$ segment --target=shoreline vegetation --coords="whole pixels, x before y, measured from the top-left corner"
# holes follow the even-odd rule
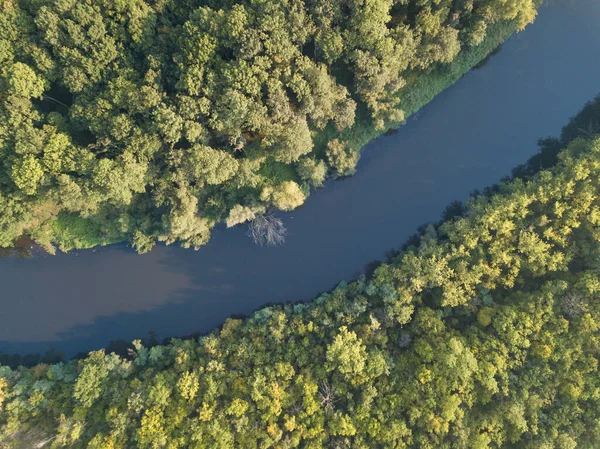
[[[56,364],[42,363],[32,368],[0,367],[0,447],[18,449],[49,441],[50,447],[126,448],[219,448],[240,447],[371,448],[375,447],[420,448],[596,448],[600,443],[599,411],[600,303],[600,101],[599,97],[564,128],[560,139],[541,139],[541,152],[513,171],[513,179],[494,186],[464,204],[445,210],[445,221],[426,227],[387,262],[378,266],[371,275],[343,284],[307,303],[275,305],[261,309],[244,320],[229,318],[220,328],[196,339],[172,339],[169,344],[147,347],[137,340],[126,358],[96,350],[83,359]]]
[[[336,138],[346,141],[352,150],[358,153],[353,163],[357,164],[363,147],[373,140],[391,131],[398,131],[407,120],[430,102],[440,93],[451,86],[463,76],[495,52],[517,30],[515,24],[507,21],[490,27],[483,42],[478,46],[460,52],[455,60],[448,64],[438,67],[416,79],[399,92],[400,104],[404,109],[405,119],[399,122],[386,123],[385,129],[376,129],[366,111],[358,112],[354,126],[340,136],[334,128],[317,132],[313,137],[316,153],[324,154],[328,142]],[[127,236],[121,235],[105,238],[99,238],[102,234],[100,228],[91,221],[63,213],[52,226],[52,243],[64,252],[79,249],[86,249],[124,242]],[[302,180],[292,173],[286,173],[281,177],[302,183]],[[343,176],[352,176],[353,168]]]
[[[498,184],[486,187],[482,192],[476,190],[469,194],[471,198],[481,195],[489,197],[499,192],[502,183],[513,182],[518,180],[527,181],[538,172],[552,167],[558,162],[558,153],[572,141],[578,137],[590,137],[596,134],[600,134],[600,95],[587,103],[562,129],[559,137],[550,137],[540,138],[538,142],[539,151],[533,155],[524,163],[519,165],[512,170],[511,175],[506,177]],[[420,240],[430,227],[439,228],[444,222],[458,218],[465,213],[464,202],[454,201],[446,206],[439,221],[426,223],[420,226],[415,234],[408,238],[398,249],[392,248],[387,254],[386,261],[372,261],[365,266],[364,273],[365,277],[371,277],[378,266],[384,263],[390,263],[394,257],[411,247],[419,244]],[[0,352],[0,364],[15,369],[21,366],[30,368],[40,363],[56,363],[66,361],[63,353],[55,348],[50,348],[44,354],[31,353],[23,354]],[[202,337],[204,334],[197,333],[189,335],[157,339],[153,330],[149,329],[147,337],[140,339],[144,346],[150,348],[157,345],[167,345],[172,338],[185,340]],[[108,345],[102,349],[107,353],[115,353],[122,357],[128,357],[134,347],[131,342],[119,339],[110,341]],[[26,239],[18,247],[18,257],[29,257],[32,242]],[[245,320],[252,315],[233,314],[228,318]],[[267,307],[281,305],[283,303],[267,303],[257,308],[257,311]],[[80,352],[70,359],[74,360],[84,358],[88,353]],[[298,302],[298,304],[306,304],[312,300]],[[12,252],[4,255],[0,252],[0,256],[11,256]],[[331,293],[332,289],[322,294]],[[295,302],[287,305],[296,305]]]
[[[383,131],[375,128],[368,116],[357,117],[355,125],[342,136],[359,152],[371,141],[381,136],[398,132],[408,119],[425,106],[444,90],[450,87],[471,70],[478,68],[479,64],[496,55],[502,45],[517,29],[511,21],[491,26],[484,40],[479,46],[462,51],[452,63],[440,66],[418,79],[412,84],[403,88],[400,103],[405,108],[405,119],[400,122],[386,124],[387,130]],[[125,238],[124,234],[111,237],[101,237],[102,230],[90,220],[67,214],[61,214],[52,225],[52,243],[65,253],[77,249],[90,249],[94,247],[122,243]],[[329,133],[325,131],[314,136],[314,142],[327,142],[337,137],[331,129]],[[14,246],[22,258],[25,254],[21,242],[28,242],[29,238],[23,236]],[[316,143],[317,151],[325,152],[325,145]],[[45,245],[46,250],[53,254],[53,249]],[[12,253],[10,246],[5,251],[7,255]],[[0,257],[5,255],[0,252]]]
[[[0,220],[0,247],[8,247],[19,237],[26,234],[49,251],[93,247],[127,240],[139,253],[149,251],[157,241],[197,248],[209,241],[211,229],[222,221],[230,227],[269,215],[271,210],[294,210],[327,178],[352,175],[361,147],[390,128],[394,128],[480,62],[512,34],[534,20],[538,3],[531,0],[504,2],[394,2],[390,0],[369,0],[368,5],[320,0],[272,2],[204,2],[202,8],[185,1],[161,1],[152,6],[140,0],[129,2],[28,2],[9,2],[0,12],[1,33],[0,110],[0,149],[4,155],[0,173],[0,206],[6,212]]]

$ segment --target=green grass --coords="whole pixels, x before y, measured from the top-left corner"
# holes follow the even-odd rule
[[[274,184],[279,184],[283,182],[292,180],[296,180],[297,176],[294,167],[283,163],[268,159],[264,164],[258,171],[258,174],[264,177]]]
[[[52,225],[53,233],[52,242],[59,247],[60,250],[65,252],[75,249],[86,249],[98,246],[103,246],[124,241],[126,236],[113,230],[111,232],[104,229],[95,221],[89,218],[83,218],[76,215],[62,213]]]

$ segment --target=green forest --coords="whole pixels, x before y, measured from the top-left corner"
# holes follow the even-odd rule
[[[145,345],[138,339],[126,357],[98,350],[79,360],[14,369],[0,366],[0,447],[15,449],[36,447],[113,448],[335,448],[594,449],[600,446],[600,300],[600,135],[600,98],[563,130],[561,139],[541,140],[542,152],[514,171],[514,177],[473,197],[442,222],[426,227],[389,261],[351,283],[342,283],[310,302],[266,307],[245,320],[229,318],[219,329],[198,338],[172,340],[166,345]]]
[[[362,145],[391,127],[395,127],[481,60],[509,36],[535,19],[537,0],[0,0],[0,247],[10,247],[16,239],[27,235],[51,252],[55,245],[64,250],[128,241],[139,252],[149,251],[157,241],[197,248],[208,241],[212,227],[224,221],[228,227],[261,218],[267,210],[291,210],[303,204],[311,189],[321,186],[326,178],[353,174]]]

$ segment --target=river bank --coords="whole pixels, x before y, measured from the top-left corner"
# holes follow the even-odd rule
[[[596,300],[599,286],[600,135],[591,135],[573,140],[561,151],[558,164],[524,181],[507,182],[494,196],[476,196],[466,203],[464,215],[427,230],[420,242],[381,266],[369,277],[346,283],[306,304],[268,306],[244,320],[230,319],[208,335],[194,340],[176,340],[150,348],[135,340],[128,358],[95,350],[81,360],[14,371],[0,366],[0,387],[6,404],[0,408],[0,444],[26,448],[55,439],[58,445],[76,444],[89,447],[124,446],[188,448],[271,447],[453,447],[597,447],[600,439],[597,423],[600,401],[597,397],[600,307]]]
[[[540,139],[540,149],[524,163],[517,166],[511,171],[512,175],[501,181],[504,183],[519,180],[526,181],[531,180],[539,171],[551,168],[558,162],[557,156],[559,152],[567,146],[569,142],[581,136],[590,137],[594,134],[600,132],[600,95],[593,100],[587,103],[582,109],[562,130],[559,137]],[[457,201],[447,205],[442,213],[440,221],[423,224],[415,234],[409,238],[403,245],[391,247],[384,263],[392,263],[393,259],[412,246],[417,247],[421,237],[432,229],[437,230],[445,222],[463,217],[466,209],[463,202]],[[44,354],[8,354],[0,352],[0,365],[8,366],[14,369],[20,366],[32,367],[39,363],[56,363],[65,360],[64,355],[59,351],[51,349]],[[200,337],[209,333],[212,329],[204,332],[187,335],[175,335],[163,337],[160,341],[152,331],[138,337],[144,347],[149,348],[159,345],[168,345],[172,338],[186,340]],[[135,348],[130,340],[113,340],[103,349],[107,354],[114,353],[124,358],[130,358]],[[351,282],[372,278],[373,273],[382,263],[371,263],[365,268],[365,272]],[[501,183],[484,187],[483,192],[473,192],[471,196],[482,195],[490,197],[500,191]],[[235,319],[248,319],[252,314],[233,314],[227,318]],[[84,351],[73,356],[75,358],[83,358],[88,355]],[[308,304],[313,300],[302,300],[292,304]],[[261,304],[260,309],[276,305],[277,303]],[[324,294],[333,294],[332,289]],[[22,245],[27,248],[27,241]]]
[[[287,244],[277,248],[259,248],[251,242],[243,228],[217,229],[211,242],[199,252],[164,245],[141,257],[123,245],[24,260],[0,259],[0,277],[3,312],[0,316],[0,351],[24,354],[55,348],[68,356],[106,346],[111,339],[130,341],[154,330],[158,338],[212,330],[233,314],[248,314],[266,303],[306,300],[332,288],[337,281],[355,279],[370,261],[383,260],[387,251],[409,238],[422,223],[436,221],[444,207],[453,201],[466,199],[472,191],[497,182],[535,152],[537,139],[554,134],[599,90],[600,62],[588,56],[600,52],[597,22],[600,4],[591,0],[577,2],[557,1],[542,8],[537,21],[524,32],[511,37],[486,67],[469,73],[427,105],[394,135],[376,139],[365,148],[356,176],[330,183],[297,211],[280,215],[289,231]]]
[[[447,64],[439,64],[426,73],[407,75],[407,85],[397,94],[406,119],[401,122],[388,122],[382,130],[376,128],[366,106],[358,100],[357,116],[353,127],[339,134],[332,125],[321,131],[316,131],[313,136],[315,154],[323,156],[328,142],[335,138],[343,140],[358,153],[370,142],[391,130],[399,129],[404,123],[441,93],[487,57],[517,30],[513,22],[504,21],[490,26],[483,43],[462,50],[452,62]],[[62,252],[111,245],[126,241],[126,235],[117,233],[105,233],[96,222],[74,215],[61,215],[53,225],[53,242]],[[293,180],[301,182],[292,167],[277,163],[276,166],[264,166],[262,171],[271,173],[280,182]],[[313,195],[320,193],[318,189],[312,191]]]

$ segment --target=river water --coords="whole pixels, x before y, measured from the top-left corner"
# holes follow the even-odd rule
[[[217,229],[208,245],[197,251],[161,246],[143,257],[121,245],[64,255],[0,260],[0,351],[26,353],[57,349],[69,355],[102,347],[112,340],[145,337],[152,329],[160,338],[210,330],[232,314],[246,314],[266,303],[305,300],[363,272],[367,263],[384,257],[387,250],[400,246],[422,223],[438,219],[445,206],[453,200],[466,199],[471,190],[493,184],[535,152],[538,138],[558,134],[563,124],[600,91],[600,2],[596,0],[548,0],[533,25],[507,41],[500,52],[479,70],[473,70],[408,121],[396,134],[376,139],[365,148],[355,177],[332,182],[313,194],[300,210],[280,215],[289,231],[286,245],[275,248],[257,248],[245,234],[245,228]]]

